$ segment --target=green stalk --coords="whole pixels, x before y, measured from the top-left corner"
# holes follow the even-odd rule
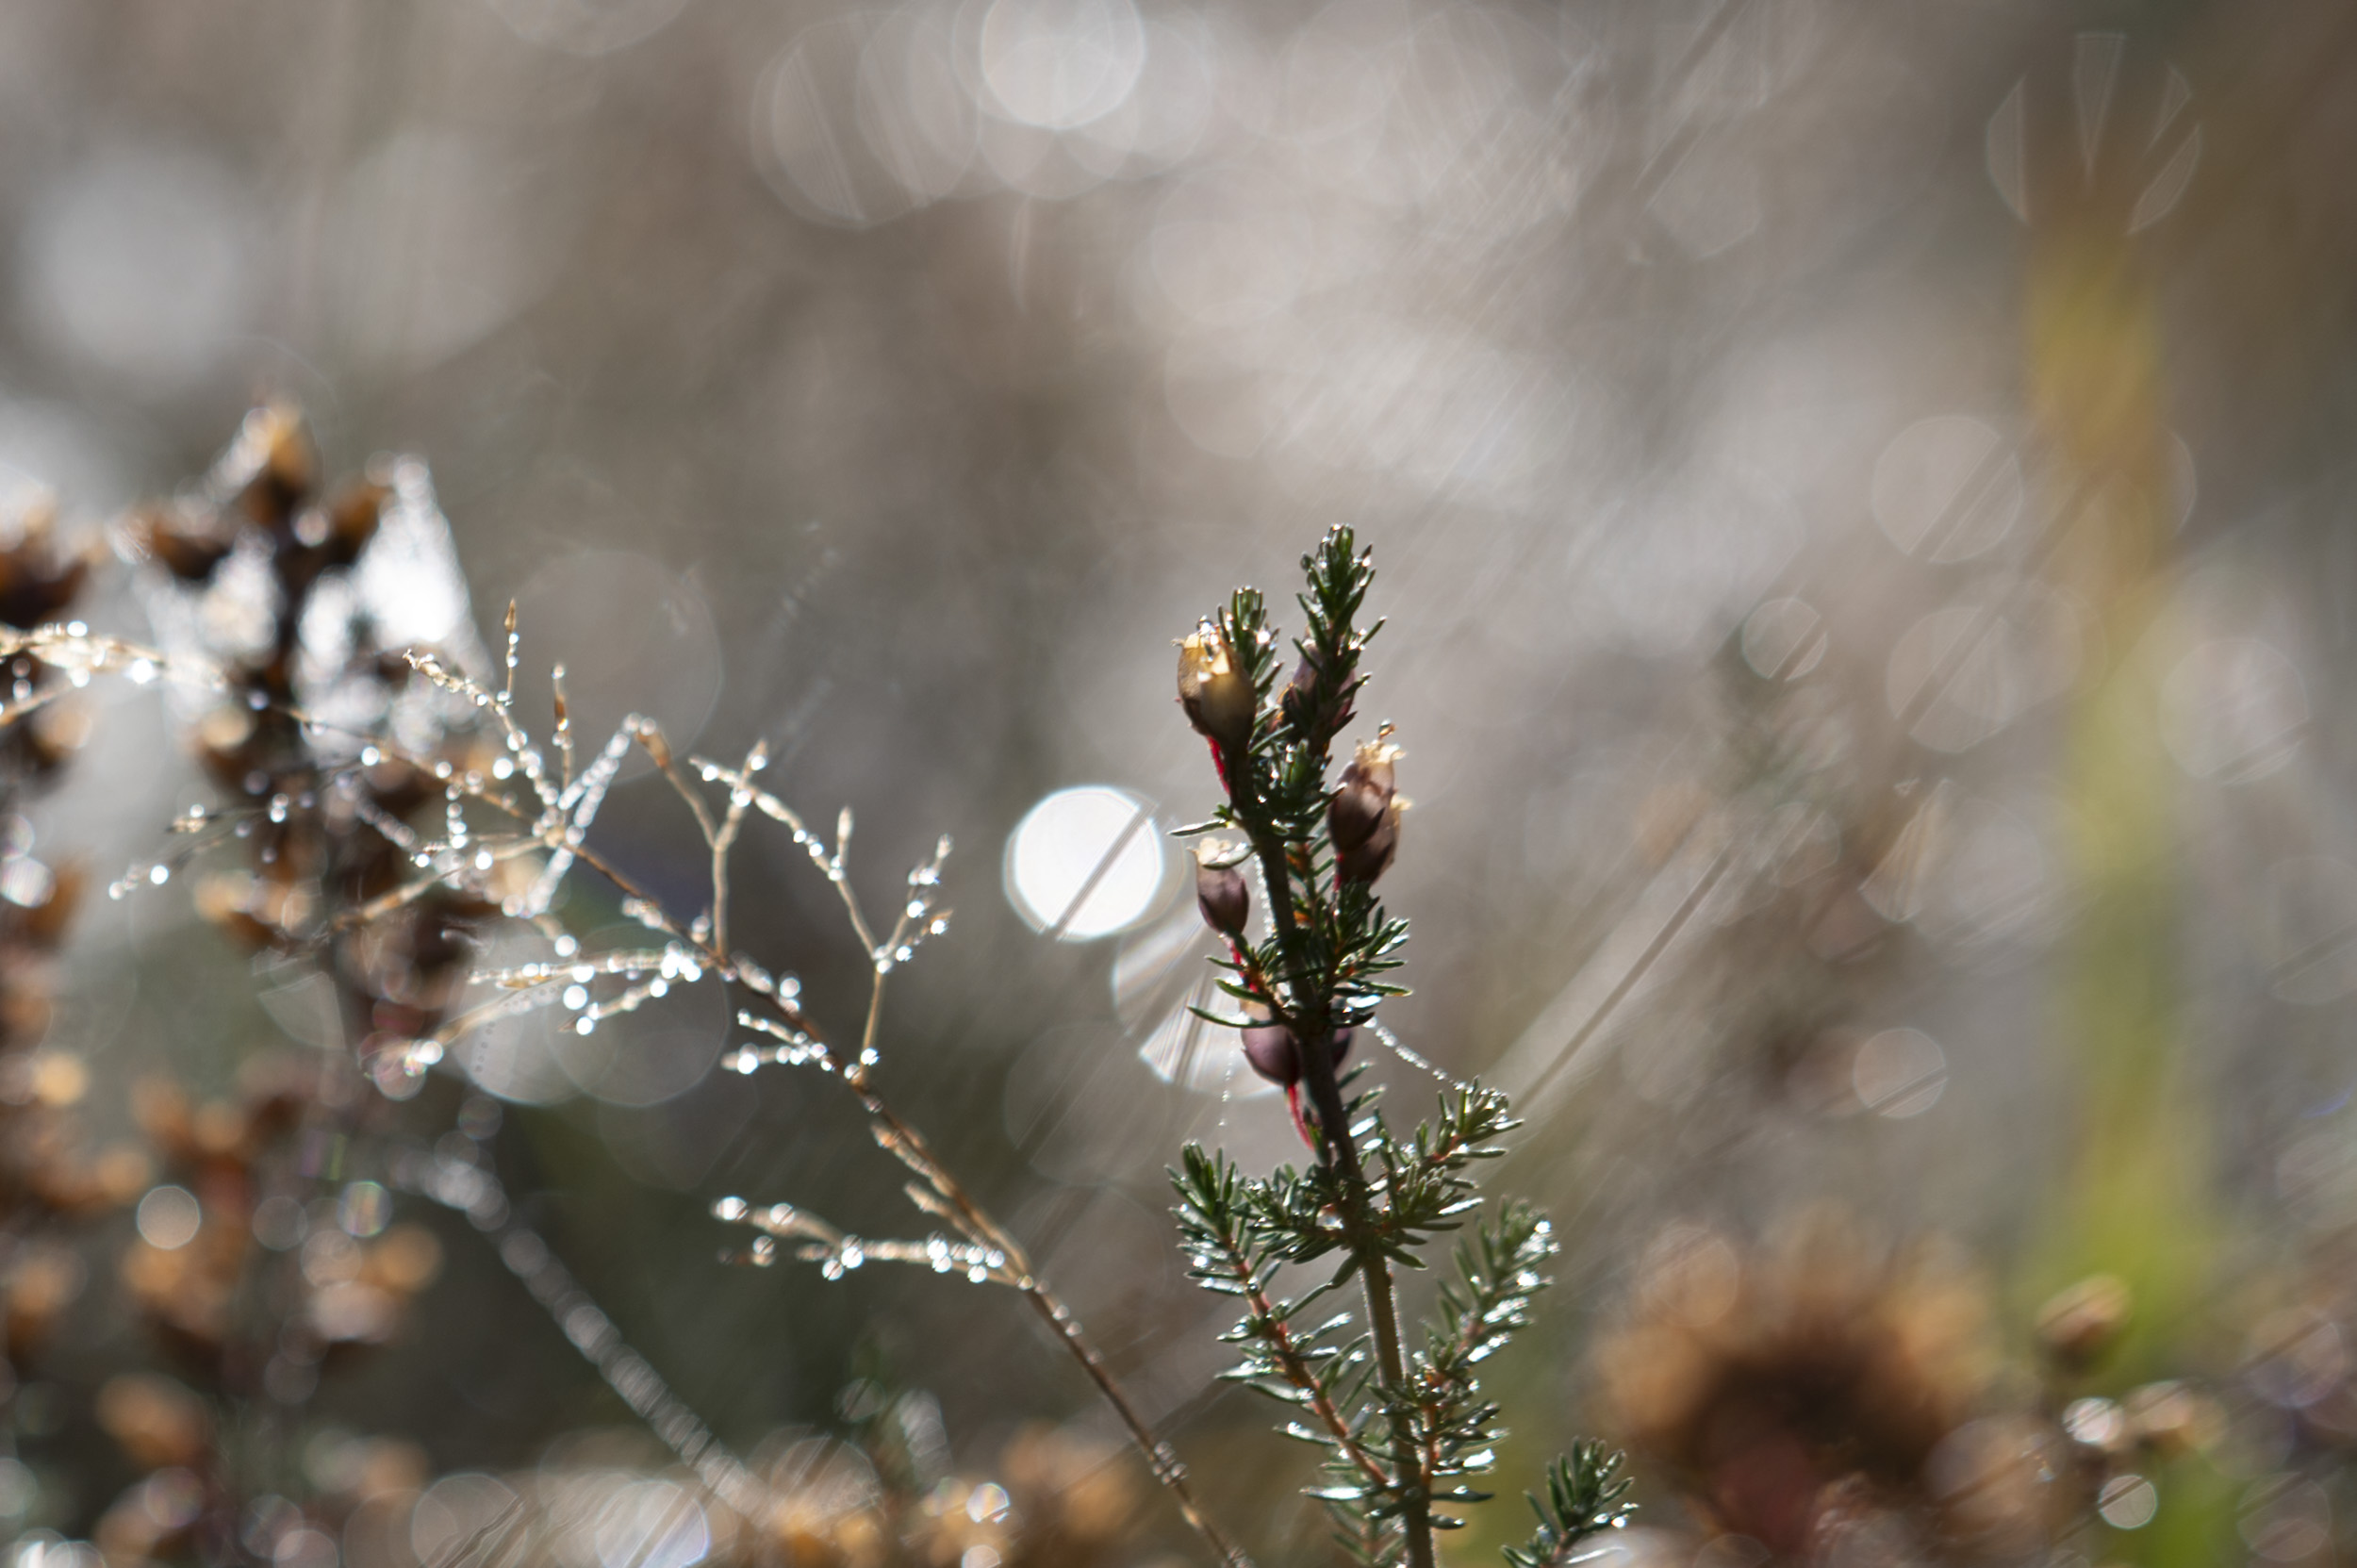
[[[1392,1274],[1380,1246],[1371,1239],[1376,1231],[1370,1191],[1350,1131],[1331,1048],[1333,1033],[1328,988],[1307,983],[1312,967],[1299,949],[1290,867],[1283,842],[1263,829],[1251,832],[1254,852],[1262,868],[1272,927],[1297,987],[1288,1008],[1309,1093],[1322,1134],[1322,1154],[1342,1177],[1349,1211],[1343,1217],[1361,1280],[1380,1376],[1388,1389],[1405,1389],[1405,1366]],[[1434,1568],[1435,1560],[1426,1478],[1407,1410],[1388,1401],[1392,1434],[1393,1480],[1403,1497],[1402,1520],[1409,1568]],[[1248,757],[1238,756],[1230,767],[1249,767]]]

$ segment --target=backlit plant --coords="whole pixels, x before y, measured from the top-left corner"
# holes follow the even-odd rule
[[[1475,1371],[1525,1326],[1557,1245],[1546,1218],[1519,1202],[1477,1221],[1476,1168],[1516,1125],[1506,1095],[1475,1084],[1454,1088],[1410,1134],[1393,1131],[1347,1052],[1395,984],[1408,926],[1386,911],[1375,885],[1396,855],[1406,801],[1395,792],[1397,751],[1385,725],[1334,776],[1333,752],[1365,684],[1360,658],[1378,626],[1359,621],[1374,569],[1347,528],[1337,528],[1305,559],[1304,627],[1293,673],[1283,681],[1279,637],[1259,591],[1244,587],[1179,646],[1178,695],[1188,719],[1209,742],[1225,800],[1194,833],[1234,832],[1242,845],[1208,840],[1197,853],[1199,905],[1228,945],[1221,988],[1244,1009],[1235,1018],[1252,1069],[1284,1088],[1312,1159],[1252,1178],[1223,1155],[1190,1144],[1174,1177],[1190,1271],[1208,1290],[1240,1298],[1244,1314],[1227,1337],[1242,1353],[1229,1375],[1295,1410],[1285,1429],[1323,1449],[1324,1500],[1344,1548],[1360,1562],[1430,1568],[1436,1533],[1461,1527],[1463,1510],[1491,1496],[1475,1483],[1493,1466],[1502,1428]],[[1626,1518],[1618,1456],[1588,1444],[1552,1470],[1535,1537],[1508,1557],[1524,1568],[1569,1561],[1579,1543]],[[1394,1270],[1420,1269],[1439,1238],[1473,1223],[1418,1347],[1403,1329]],[[1264,935],[1249,937],[1249,866],[1265,900]],[[1279,1272],[1294,1265],[1323,1276],[1297,1295],[1279,1294]],[[1356,1281],[1364,1315],[1343,1310],[1342,1293]]]

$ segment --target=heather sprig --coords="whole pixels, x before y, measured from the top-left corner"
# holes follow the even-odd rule
[[[1633,1481],[1619,1474],[1624,1457],[1599,1442],[1576,1444],[1572,1455],[1558,1459],[1548,1472],[1548,1498],[1528,1497],[1540,1525],[1523,1546],[1506,1548],[1504,1555],[1512,1568],[1564,1568],[1577,1560],[1577,1548],[1594,1536],[1622,1527],[1636,1508],[1625,1500]]]
[[[1195,834],[1221,828],[1242,834],[1266,900],[1262,936],[1252,938],[1226,850],[1200,855],[1199,898],[1208,924],[1226,940],[1221,990],[1244,1006],[1237,1026],[1251,1067],[1284,1087],[1313,1161],[1254,1178],[1223,1155],[1188,1145],[1173,1176],[1182,1246],[1199,1284],[1242,1301],[1244,1315],[1223,1338],[1240,1350],[1230,1377],[1292,1407],[1284,1430],[1322,1449],[1322,1483],[1310,1493],[1328,1507],[1342,1548],[1359,1562],[1432,1568],[1435,1532],[1459,1527],[1504,1434],[1475,1370],[1526,1325],[1557,1244],[1545,1217],[1519,1202],[1477,1224],[1477,1170],[1517,1125],[1505,1094],[1475,1084],[1453,1086],[1428,1120],[1401,1135],[1382,1116],[1378,1090],[1358,1086],[1366,1060],[1343,1070],[1344,1053],[1385,999],[1405,994],[1393,980],[1409,931],[1373,890],[1396,855],[1405,800],[1396,793],[1397,749],[1385,724],[1336,772],[1333,752],[1366,685],[1360,658],[1378,624],[1359,624],[1374,566],[1348,528],[1336,528],[1305,558],[1297,666],[1279,690],[1278,635],[1259,591],[1243,587],[1180,644],[1179,702],[1208,742],[1225,798]],[[1556,1563],[1572,1543],[1626,1516],[1613,1457],[1590,1444],[1558,1465],[1532,1557],[1508,1556],[1516,1563]],[[1432,1244],[1471,1225],[1416,1353],[1400,1328],[1393,1268],[1423,1269]],[[1278,1292],[1282,1270],[1316,1265],[1323,1276],[1296,1296]],[[1364,1313],[1355,1316],[1343,1291],[1356,1280]]]

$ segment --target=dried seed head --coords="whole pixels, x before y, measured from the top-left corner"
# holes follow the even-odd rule
[[[235,534],[208,510],[180,502],[144,506],[135,515],[128,528],[132,540],[144,554],[161,564],[173,576],[184,582],[205,582],[233,549]]]
[[[277,533],[289,529],[304,499],[310,494],[318,479],[318,458],[301,414],[291,404],[271,404],[250,411],[223,464],[234,484],[239,503],[254,521]]]
[[[1223,747],[1242,746],[1249,741],[1257,715],[1258,700],[1252,684],[1237,666],[1234,651],[1223,632],[1209,620],[1178,644],[1178,696],[1189,720],[1196,730]]]
[[[1207,925],[1214,931],[1231,937],[1241,936],[1250,915],[1249,886],[1238,860],[1243,851],[1240,846],[1215,840],[1203,840],[1195,846],[1198,907]]]
[[[329,563],[341,568],[354,562],[378,530],[384,510],[392,498],[388,487],[367,480],[345,485],[337,494],[325,511],[325,542]]]
[[[1346,854],[1365,844],[1383,825],[1394,798],[1395,779],[1394,765],[1401,752],[1398,748],[1381,739],[1360,743],[1352,761],[1344,769],[1328,807],[1329,830],[1338,853]]]

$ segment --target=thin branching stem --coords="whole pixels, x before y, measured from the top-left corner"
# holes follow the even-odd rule
[[[1184,1467],[1136,1410],[1064,1305],[1032,1276],[1031,1283],[1021,1288],[1025,1296],[1091,1377],[1102,1396],[1121,1419],[1134,1444],[1145,1453],[1159,1482],[1168,1491],[1184,1519],[1217,1555],[1221,1562],[1235,1568],[1249,1568],[1250,1560],[1228,1539],[1198,1504]]]
[[[1269,1325],[1267,1342],[1288,1382],[1299,1393],[1341,1452],[1366,1480],[1380,1488],[1390,1485],[1390,1476],[1368,1452],[1298,1348],[1291,1329],[1265,1290],[1257,1282],[1256,1274],[1248,1259],[1231,1252],[1228,1257],[1236,1286],[1252,1317]]]
[[[874,971],[858,1054],[846,1059],[793,1001],[749,986],[842,1078],[879,1130],[879,1141],[917,1174],[959,1229],[1004,1255],[1006,1275],[1096,1385],[1188,1523],[1228,1568],[1249,1568],[1249,1559],[1219,1530],[1195,1497],[1185,1469],[1130,1400],[1068,1307],[1041,1278],[1019,1244],[941,1163],[920,1132],[885,1100],[874,1084],[872,1071],[891,955],[909,933],[911,917],[904,912],[896,922],[889,944],[878,946],[849,883],[847,862],[851,818],[846,811],[827,867]],[[749,782],[766,758],[758,745],[733,775],[698,760],[697,766],[717,779],[725,776],[731,792],[726,816],[717,818],[686,775],[658,727],[643,719],[633,726],[633,736],[688,803],[712,852],[712,924],[709,937],[680,928],[653,897],[585,844],[573,846],[580,862],[604,876],[667,933],[691,945],[726,979],[738,979],[727,947],[727,857],[748,808],[759,798]],[[797,819],[771,798],[761,801],[767,815],[784,817],[805,835]]]
[[[1250,1560],[1218,1529],[1195,1498],[1185,1471],[1122,1389],[1069,1309],[1038,1274],[1022,1247],[933,1154],[928,1142],[878,1092],[871,1075],[891,953],[910,933],[906,912],[896,921],[890,944],[879,948],[850,886],[846,861],[850,830],[847,811],[826,868],[839,891],[856,934],[867,951],[874,976],[858,1054],[845,1058],[794,1001],[748,986],[843,1080],[880,1131],[880,1140],[918,1175],[963,1231],[1002,1253],[1014,1284],[1106,1398],[1183,1516],[1227,1565],[1246,1568]],[[725,816],[717,818],[685,774],[657,725],[642,720],[632,725],[632,736],[690,806],[713,856],[713,919],[709,936],[681,926],[648,890],[584,842],[569,845],[578,861],[607,879],[636,908],[639,917],[701,953],[723,978],[741,981],[726,945],[727,857],[748,808],[758,800],[767,815],[783,817],[806,835],[796,817],[749,784],[766,754],[758,745],[734,774],[698,761],[698,767],[728,781],[732,797]],[[490,802],[521,818],[512,801]]]

